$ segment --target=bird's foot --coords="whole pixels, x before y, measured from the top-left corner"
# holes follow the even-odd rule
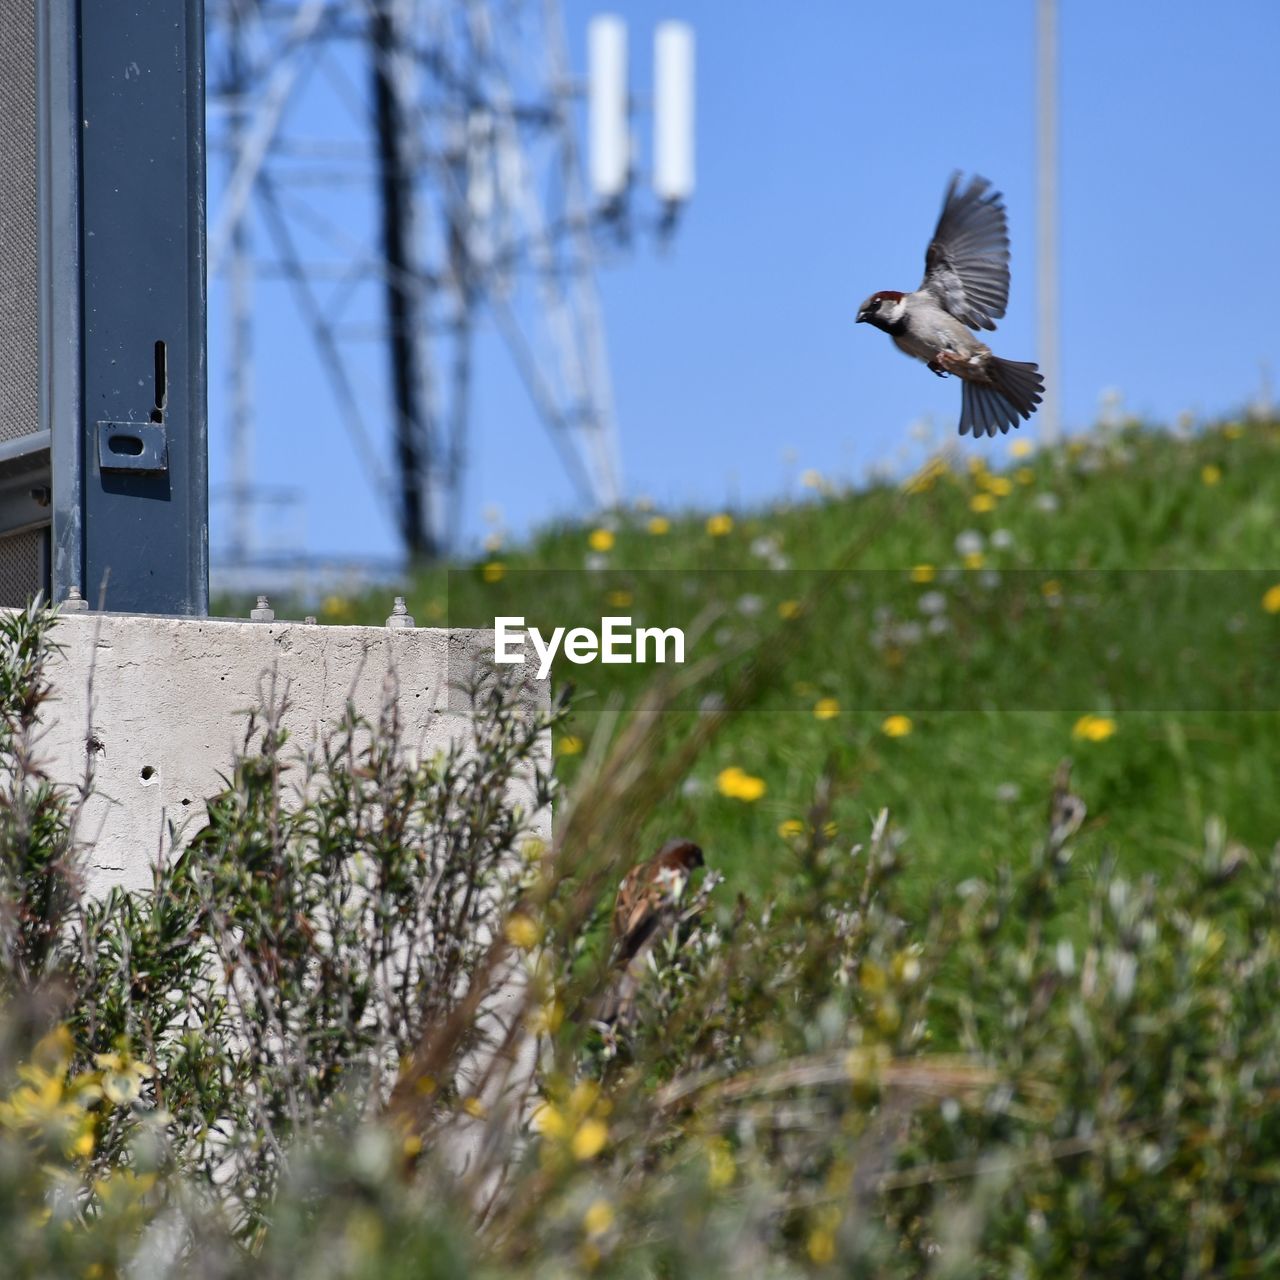
[[[941,376],[948,374],[955,374],[961,377],[967,364],[965,356],[955,350],[945,349],[938,352],[928,366]]]
[[[927,362],[927,368],[940,378],[945,378],[949,376],[949,371],[943,368],[940,364],[937,358]]]

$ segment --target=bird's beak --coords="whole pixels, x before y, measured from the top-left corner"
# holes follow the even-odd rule
[[[855,324],[856,323],[862,323],[867,321],[867,313],[864,308],[857,313]]]

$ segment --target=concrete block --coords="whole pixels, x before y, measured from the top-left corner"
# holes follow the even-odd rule
[[[61,650],[48,669],[53,692],[38,753],[54,780],[75,786],[84,776],[88,752],[94,754],[94,791],[83,814],[78,834],[91,844],[87,869],[90,892],[99,893],[110,887],[146,888],[170,820],[189,832],[205,820],[205,798],[217,792],[243,739],[248,711],[287,694],[285,719],[293,748],[304,753],[343,712],[349,695],[362,714],[375,721],[389,690],[397,697],[406,748],[429,754],[471,736],[466,685],[492,667],[493,639],[490,631],[334,626],[83,613],[62,617],[52,634]],[[529,678],[521,697],[530,714],[549,700],[549,685]],[[550,814],[542,814],[540,835],[550,837]]]

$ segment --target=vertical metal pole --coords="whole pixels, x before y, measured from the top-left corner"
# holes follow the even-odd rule
[[[446,204],[449,229],[449,263],[455,294],[455,309],[452,325],[452,358],[447,456],[442,469],[443,499],[446,506],[443,522],[448,546],[456,547],[461,531],[462,482],[466,464],[471,382],[473,319],[475,292],[470,247],[471,238],[470,179],[471,142],[465,121],[461,126],[452,164],[454,179]]]
[[[233,564],[245,564],[250,553],[253,538],[252,443],[253,421],[252,380],[252,272],[247,211],[235,220],[230,239],[229,282],[231,330],[229,380],[231,473],[229,553]],[[232,149],[229,159],[233,176],[237,159],[243,153],[247,120],[246,99],[248,90],[242,18],[239,0],[230,5],[228,43],[230,107],[228,113],[228,138]]]
[[[80,169],[80,110],[78,5],[72,0],[37,4],[38,21],[39,271],[40,426],[49,432],[52,479],[50,574],[53,601],[64,602],[72,585],[85,589],[84,504],[85,469],[83,419]]]
[[[203,16],[203,0],[152,0],[146,5],[80,5],[80,60],[83,334],[83,399],[85,598],[113,610],[200,616],[208,612],[207,463]]]
[[[371,33],[383,252],[387,264],[386,293],[392,385],[395,415],[395,451],[399,477],[399,521],[404,548],[411,558],[435,557],[441,550],[428,506],[435,445],[427,408],[423,318],[418,304],[421,285],[414,254],[414,177],[407,147],[414,117],[404,74],[404,61],[409,57],[395,0],[373,0]]]
[[[1058,27],[1056,0],[1038,0],[1038,187],[1037,210],[1038,232],[1038,330],[1039,361],[1045,382],[1045,395],[1039,412],[1041,440],[1051,444],[1061,436],[1061,374],[1059,354],[1058,199]]]

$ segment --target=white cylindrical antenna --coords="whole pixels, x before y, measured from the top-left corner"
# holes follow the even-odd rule
[[[666,21],[658,25],[655,33],[654,142],[654,188],[659,198],[669,205],[687,201],[693,193],[695,176],[694,117],[694,32],[687,23]]]
[[[588,30],[588,104],[591,182],[596,195],[605,201],[615,201],[626,192],[630,168],[627,68],[627,32],[624,20],[612,15],[602,15],[591,19]]]

